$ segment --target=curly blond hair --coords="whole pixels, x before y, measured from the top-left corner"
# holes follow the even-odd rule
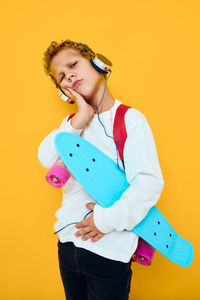
[[[65,40],[63,40],[59,43],[53,40],[47,49],[43,54],[43,65],[46,75],[50,76],[54,83],[58,84],[57,80],[56,79],[53,75],[51,69],[51,62],[53,58],[59,51],[70,48],[77,50],[81,55],[89,60],[93,57],[94,58],[95,57],[95,53],[94,52],[87,44],[81,43],[84,46],[78,45],[73,41],[69,39]],[[100,58],[104,58],[104,60],[108,65],[112,66],[112,64],[107,58],[100,54],[98,54],[99,59]],[[103,75],[106,80],[107,75],[108,74],[103,74]],[[86,48],[88,52],[84,51],[84,47]]]

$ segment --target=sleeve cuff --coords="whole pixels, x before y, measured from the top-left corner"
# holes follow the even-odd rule
[[[106,213],[108,209],[109,208],[104,208],[97,204],[96,204],[93,211],[94,215],[94,221],[95,225],[98,229],[99,230],[103,233],[108,233],[112,231],[113,231],[114,228],[109,223],[106,219],[107,215]]]
[[[76,129],[72,127],[71,122],[72,119],[70,119],[67,123],[67,120],[65,120],[65,121],[60,128],[67,131],[68,132],[81,136],[80,135],[83,129]]]

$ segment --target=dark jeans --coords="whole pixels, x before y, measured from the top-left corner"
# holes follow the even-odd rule
[[[65,291],[66,299],[69,300],[128,300],[129,293],[132,274],[131,266],[131,262],[125,263],[105,258],[85,249],[77,247],[71,242],[62,243],[58,240],[58,253],[60,272]]]

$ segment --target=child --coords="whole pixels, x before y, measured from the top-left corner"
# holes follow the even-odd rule
[[[63,188],[63,195],[62,206],[56,213],[57,221],[54,226],[56,232],[67,224],[78,222],[78,224],[69,226],[59,232],[58,253],[60,272],[65,291],[66,299],[73,300],[99,299],[104,300],[127,300],[129,294],[132,274],[131,265],[131,258],[137,247],[138,237],[131,231],[147,214],[151,207],[156,204],[161,194],[164,184],[153,136],[145,116],[133,107],[126,112],[125,119],[127,138],[124,148],[124,163],[127,181],[130,185],[119,200],[109,208],[103,208],[95,201],[72,175]],[[59,128],[52,131],[41,143],[38,150],[38,157],[43,167],[50,168],[59,158],[54,142],[54,138],[59,132],[66,131],[80,136],[97,147],[113,160],[116,161],[116,147],[114,141],[106,135],[103,127],[98,118],[96,107],[101,101],[105,85],[106,76],[95,69],[89,61],[95,53],[86,44],[82,44],[91,54],[83,50],[83,47],[70,40],[66,40],[61,43],[52,42],[46,51],[44,57],[44,67],[46,72],[55,83],[59,85],[67,96],[78,103],[78,112],[68,121],[69,114],[64,118]],[[99,107],[99,116],[106,129],[108,135],[113,137],[113,125],[116,109],[122,102],[115,98],[106,87],[102,103]],[[84,220],[85,215],[91,210],[94,211]],[[121,159],[118,164],[123,168]],[[75,84],[78,79],[79,83]]]

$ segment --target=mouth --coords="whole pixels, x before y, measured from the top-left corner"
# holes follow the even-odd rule
[[[73,88],[79,85],[79,83],[83,80],[76,80],[73,84],[72,86]]]

